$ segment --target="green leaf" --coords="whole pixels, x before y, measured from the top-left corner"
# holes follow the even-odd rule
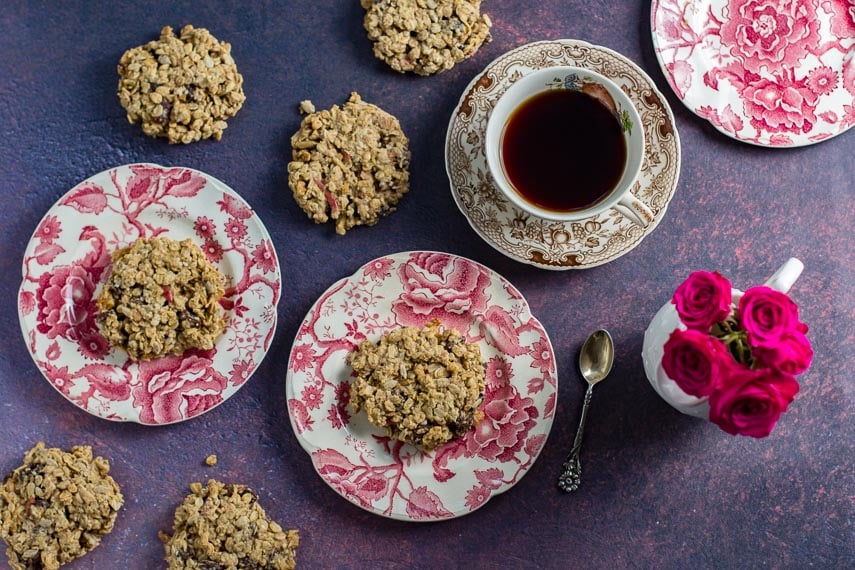
[[[620,116],[623,130],[627,132],[631,135],[633,126],[629,113],[625,110],[622,110]]]

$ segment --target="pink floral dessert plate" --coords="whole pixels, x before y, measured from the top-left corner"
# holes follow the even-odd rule
[[[855,0],[652,0],[651,27],[655,52],[669,84],[687,107],[726,135],[742,142],[771,147],[793,147],[814,144],[843,133],[855,125]]]
[[[394,519],[416,521],[438,521],[468,514],[517,483],[536,460],[549,434],[554,415],[557,392],[557,376],[552,345],[542,325],[531,315],[527,302],[517,290],[501,276],[474,261],[444,253],[418,251],[394,254],[370,261],[351,276],[332,285],[314,304],[300,327],[291,351],[285,386],[292,428],[322,479],[339,494],[361,508]],[[486,416],[466,436],[427,452],[388,438],[383,430],[370,425],[364,412],[354,414],[348,405],[352,374],[346,356],[364,340],[373,340],[400,326],[423,326],[434,318],[464,334],[469,342],[478,342],[486,367],[486,391],[481,409]]]
[[[195,417],[224,402],[244,384],[263,359],[274,333],[281,287],[280,270],[272,242],[261,220],[233,190],[214,178],[189,168],[166,168],[151,164],[130,164],[99,173],[78,184],[56,202],[40,222],[25,251],[22,268],[23,279],[18,296],[20,325],[29,351],[38,369],[56,390],[81,409],[105,419],[155,425],[174,423]],[[181,355],[133,363],[122,350],[112,349],[97,328],[95,303],[111,266],[111,253],[132,243],[139,237],[165,236],[175,240],[192,238],[226,277],[226,293],[221,301],[227,326],[211,351],[189,351]]]
[[[446,138],[445,155],[446,168],[455,202],[476,233],[497,250],[515,260],[548,270],[563,270],[591,268],[614,260],[630,251],[655,229],[662,219],[677,187],[681,157],[680,143],[672,112],[665,98],[644,71],[627,58],[609,49],[576,40],[555,40],[527,44],[502,55],[487,66],[466,88],[450,119]],[[617,84],[629,97],[640,115],[646,141],[641,171],[631,191],[654,213],[654,220],[645,228],[639,227],[615,210],[610,210],[573,222],[549,221],[522,211],[507,199],[497,187],[489,172],[484,145],[488,118],[500,97],[518,80],[533,71],[556,66],[574,66],[595,71]]]

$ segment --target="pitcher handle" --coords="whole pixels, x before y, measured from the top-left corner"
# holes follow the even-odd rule
[[[802,262],[798,259],[793,257],[789,259],[766,281],[765,285],[783,293],[787,293],[802,273],[804,266]]]

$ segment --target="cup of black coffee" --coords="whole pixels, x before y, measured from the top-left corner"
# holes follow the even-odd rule
[[[644,133],[638,112],[629,97],[611,80],[590,70],[567,66],[559,66],[534,71],[522,77],[502,95],[488,119],[485,144],[488,166],[497,186],[509,200],[522,210],[547,220],[562,221],[581,220],[613,208],[637,225],[645,227],[655,219],[652,211],[631,192],[640,172],[644,155]]]

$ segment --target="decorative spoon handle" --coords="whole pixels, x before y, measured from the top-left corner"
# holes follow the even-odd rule
[[[593,389],[593,384],[589,384],[585,396],[579,425],[571,451],[563,465],[563,470],[558,481],[558,485],[561,490],[567,493],[574,491],[580,486],[581,480],[581,467],[580,456],[583,432],[587,413],[590,405]]]

